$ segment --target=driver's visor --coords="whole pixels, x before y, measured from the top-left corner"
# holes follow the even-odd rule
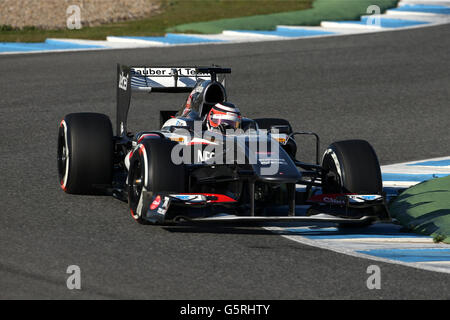
[[[241,126],[241,117],[237,115],[228,113],[229,114],[214,114],[211,118],[212,122],[218,127],[219,125],[224,124],[229,127],[236,129],[240,128]]]

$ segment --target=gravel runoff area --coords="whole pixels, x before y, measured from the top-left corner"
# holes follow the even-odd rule
[[[92,26],[131,19],[136,19],[146,17],[158,11],[160,6],[158,0],[47,0],[43,1],[29,0],[0,0],[0,26],[10,26],[14,28],[33,27],[47,29],[59,29],[67,27],[67,18],[71,15],[67,13],[68,6],[75,5],[80,6],[80,16],[82,26]]]

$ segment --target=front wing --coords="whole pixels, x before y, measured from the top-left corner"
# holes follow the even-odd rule
[[[379,195],[357,195],[353,194],[331,195],[323,195],[319,197],[311,198],[309,206],[314,208],[314,214],[305,214],[305,210],[296,210],[292,213],[282,207],[274,212],[283,214],[258,216],[254,215],[237,215],[234,209],[238,205],[238,201],[222,194],[202,194],[198,193],[176,194],[156,194],[151,197],[147,197],[150,201],[147,209],[142,210],[143,218],[151,223],[162,224],[169,222],[218,223],[258,223],[281,222],[325,222],[347,224],[360,224],[369,223],[384,217],[389,219],[389,215],[355,215],[345,214],[349,210],[361,210],[373,207],[381,208],[386,214],[387,212],[383,197]],[[331,203],[326,201],[332,197],[339,199],[340,203]],[[319,199],[324,199],[322,203]]]

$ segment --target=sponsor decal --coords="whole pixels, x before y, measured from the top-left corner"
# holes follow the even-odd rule
[[[342,205],[346,204],[345,203],[345,201],[341,199],[339,199],[332,197],[323,197],[322,200],[323,202],[328,203]]]
[[[349,195],[349,201],[353,203],[362,203],[368,201],[382,200],[382,196],[380,195]]]
[[[159,195],[157,195],[154,199],[149,208],[147,211],[146,217],[145,219],[151,222],[162,222],[164,221],[164,217],[169,208],[169,206],[171,202],[171,198],[167,196]]]
[[[275,164],[280,165],[285,165],[287,164],[285,159],[275,158],[262,158],[264,159],[259,159],[260,164],[263,165],[271,165]]]
[[[236,200],[228,196],[221,194],[215,194],[204,193],[200,194],[171,194],[170,197],[176,198],[180,200],[192,203],[197,202],[205,202],[205,201],[209,203],[228,202],[236,202]]]
[[[207,161],[212,158],[213,158],[215,154],[213,152],[198,150],[198,162],[202,162]]]
[[[158,195],[154,200],[150,206],[150,210],[154,210],[160,205],[161,201],[161,197]]]
[[[164,200],[161,206],[158,208],[157,213],[163,215],[165,215],[169,207],[170,201],[170,197],[164,197]]]
[[[183,195],[171,195],[171,196],[183,201],[194,202],[202,202],[206,201],[206,198],[204,196],[197,194],[193,195],[189,194],[184,194],[186,195],[181,194]]]
[[[127,74],[126,76],[124,72],[120,72],[122,73],[119,76],[119,82],[118,87],[123,90],[126,91],[127,89],[129,75]]]
[[[150,76],[154,75],[155,76],[164,76],[164,75],[168,76],[172,74],[172,72],[171,68],[133,68],[133,71],[137,74],[144,76]]]
[[[345,205],[347,199],[352,203],[363,203],[367,201],[372,201],[381,200],[384,198],[380,195],[368,195],[348,194],[324,194],[320,195],[316,195],[307,200],[307,201],[339,205]]]
[[[142,68],[133,68],[133,71],[138,74],[144,76],[172,76],[176,73],[178,76],[191,77],[199,76],[200,77],[209,77],[209,74],[205,73],[197,73],[195,68],[175,68],[167,67],[159,68],[149,67],[146,67]]]
[[[340,205],[345,205],[346,203],[345,199],[346,195],[342,194],[322,194],[320,195],[316,195],[307,200],[311,202],[316,202],[329,204]]]

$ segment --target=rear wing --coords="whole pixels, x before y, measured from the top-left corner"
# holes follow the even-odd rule
[[[168,93],[191,92],[199,80],[204,80],[217,81],[217,75],[222,74],[231,73],[231,68],[222,68],[214,66],[210,67],[200,67],[192,66],[172,67],[168,66],[164,67],[132,66],[127,66],[118,64],[117,67],[117,127],[117,135],[121,136],[126,133],[127,121],[127,117],[131,99],[132,92],[164,92]],[[224,76],[220,81],[224,82]]]

